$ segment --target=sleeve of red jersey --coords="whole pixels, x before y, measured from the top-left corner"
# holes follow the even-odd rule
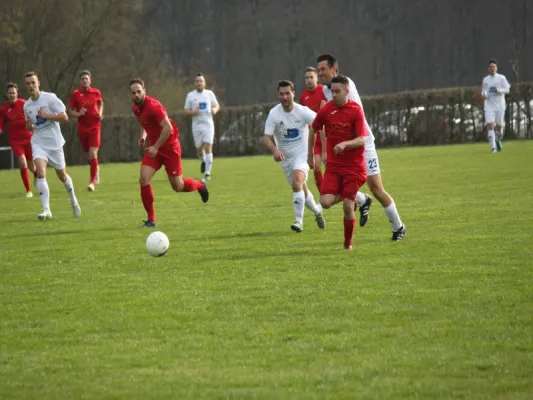
[[[156,120],[158,124],[161,124],[168,116],[166,111],[164,107],[158,102],[153,104],[151,111],[153,116]]]
[[[100,90],[97,90],[97,95],[96,104],[99,105],[103,103],[103,100],[102,95]]]
[[[299,104],[304,105],[304,102],[303,104],[304,100],[304,93],[302,92],[299,97]]]
[[[323,108],[319,110],[311,126],[314,131],[318,131],[322,129],[325,123],[324,118],[324,111],[323,113],[324,108]]]
[[[3,131],[5,127],[5,118],[2,107],[1,109],[0,107],[0,130]]]
[[[356,137],[367,136],[368,136],[368,132],[367,131],[365,121],[365,117],[362,109],[358,104],[355,108],[355,114],[356,116],[354,124],[355,124],[355,129]]]

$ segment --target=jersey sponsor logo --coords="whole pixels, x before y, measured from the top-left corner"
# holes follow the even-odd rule
[[[287,129],[285,134],[284,135],[285,138],[288,139],[294,139],[298,137],[300,133],[299,129],[297,128],[290,128],[288,129]]]
[[[38,115],[36,117],[36,121],[35,125],[38,126],[45,124],[45,123],[49,121],[48,120]]]
[[[199,109],[202,110],[206,110],[207,108],[207,103],[205,102],[200,102],[199,105]]]
[[[495,86],[491,86],[489,89],[489,93],[494,94],[492,93],[496,93],[496,88]]]
[[[351,127],[349,123],[335,122],[331,123],[327,123],[326,125],[326,129],[333,131],[340,132],[347,132],[351,131]]]

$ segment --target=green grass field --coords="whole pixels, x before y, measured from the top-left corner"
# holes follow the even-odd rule
[[[533,142],[506,142],[503,154],[490,154],[488,144],[387,150],[379,151],[385,187],[394,197],[408,231],[404,242],[392,242],[389,223],[377,201],[373,205],[368,225],[355,231],[354,252],[342,251],[342,207],[326,211],[327,231],[318,231],[311,213],[306,212],[304,233],[297,234],[288,229],[293,220],[292,195],[279,166],[269,157],[215,159],[210,202],[203,205],[197,193],[181,194],[172,193],[163,172],[156,176],[154,187],[159,228],[169,236],[172,245],[166,257],[152,259],[144,249],[148,230],[137,228],[145,217],[137,182],[139,164],[101,165],[101,184],[94,193],[87,193],[88,167],[70,168],[83,214],[80,220],[73,219],[66,192],[50,170],[53,221],[40,222],[34,217],[41,207],[38,197],[26,200],[18,171],[0,171],[0,399],[420,399],[533,399]],[[184,162],[184,176],[200,174],[197,160]]]

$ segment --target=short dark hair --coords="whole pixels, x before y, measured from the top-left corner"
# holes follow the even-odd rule
[[[295,93],[295,87],[293,82],[289,80],[280,80],[278,83],[277,88],[279,92],[279,88],[284,87],[289,87],[293,93],[294,91]]]
[[[34,76],[38,78],[38,77],[37,73],[33,71],[30,71],[25,74],[25,78],[31,77]]]
[[[91,77],[91,74],[89,70],[83,70],[81,71],[80,71],[79,75],[80,79],[83,75],[89,75],[87,76]]]
[[[6,85],[6,93],[9,89],[14,88],[18,90],[18,85],[16,83],[12,82],[8,82]]]
[[[308,66],[307,68],[306,66],[305,72],[312,72],[316,74],[317,72],[316,68],[312,67],[313,66]]]
[[[196,77],[203,77],[204,76],[202,72],[198,72],[196,75]]]
[[[134,78],[130,80],[129,86],[131,87],[131,85],[135,84],[139,84],[144,88],[145,86],[144,81],[140,78]]]
[[[493,64],[498,65],[498,63],[496,59],[495,58],[491,58],[490,60],[489,58],[489,62],[488,65]]]
[[[339,83],[344,85],[348,85],[349,83],[349,81],[347,77],[339,74],[332,78],[331,84],[332,83]]]
[[[317,63],[319,63],[323,61],[327,61],[329,68],[333,68],[337,63],[337,60],[333,55],[329,54],[325,53],[327,54],[322,54],[317,57]]]

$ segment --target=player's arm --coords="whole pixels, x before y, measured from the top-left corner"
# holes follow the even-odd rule
[[[498,93],[504,94],[508,94],[510,91],[510,85],[506,77],[504,76],[502,76],[502,80],[501,84],[502,86],[496,89]]]
[[[97,104],[99,115],[100,120],[102,120],[103,119],[104,105],[103,99],[100,93],[100,96],[97,102]]]
[[[52,113],[46,113],[43,108],[39,109],[38,114],[41,117],[47,120],[55,122],[68,122],[68,116],[66,112],[66,108],[62,101],[58,97],[54,95],[54,96],[49,103],[49,107]]]
[[[334,151],[337,155],[347,148],[352,149],[364,147],[367,134],[364,114],[362,108],[358,107],[355,109],[354,128],[354,133],[355,137],[353,139],[339,143],[335,146]]]
[[[147,134],[144,128],[141,125],[141,136],[137,143],[138,143],[139,147],[143,148],[146,142]]]
[[[313,151],[315,143],[315,135],[318,131],[319,135],[324,127],[325,123],[323,116],[323,113],[319,111],[316,115],[311,125],[311,128],[309,133],[308,144],[308,164],[311,169],[315,168],[314,167],[314,156]],[[325,142],[323,139],[322,146],[324,150],[325,147]],[[324,137],[321,138],[324,139]]]
[[[220,109],[220,106],[216,98],[215,94],[211,92],[212,96],[212,100],[211,102],[212,106],[211,111],[212,115],[216,115]]]
[[[6,122],[6,120],[4,115],[1,109],[0,110],[0,134],[3,134]]]
[[[488,85],[486,79],[483,79],[481,87],[481,96],[484,101],[487,98],[488,94],[488,89],[489,91]]]
[[[184,107],[184,114],[188,116],[198,115],[201,112],[197,109],[193,110],[192,107],[192,101],[189,94],[188,94],[186,98],[185,104]]]
[[[168,117],[167,115],[161,122],[160,125],[162,129],[161,133],[158,139],[151,147],[153,147],[157,150],[165,143],[171,134],[172,132],[172,126]]]
[[[70,115],[77,118],[78,117],[83,114],[77,111],[76,103],[76,99],[74,94],[72,94],[69,104],[69,108],[68,111]]]
[[[273,137],[275,130],[275,123],[269,112],[269,115],[265,123],[265,130],[263,138],[263,141],[268,150],[272,153],[273,158],[277,161],[283,161],[284,157],[283,153],[278,149],[276,145]]]

